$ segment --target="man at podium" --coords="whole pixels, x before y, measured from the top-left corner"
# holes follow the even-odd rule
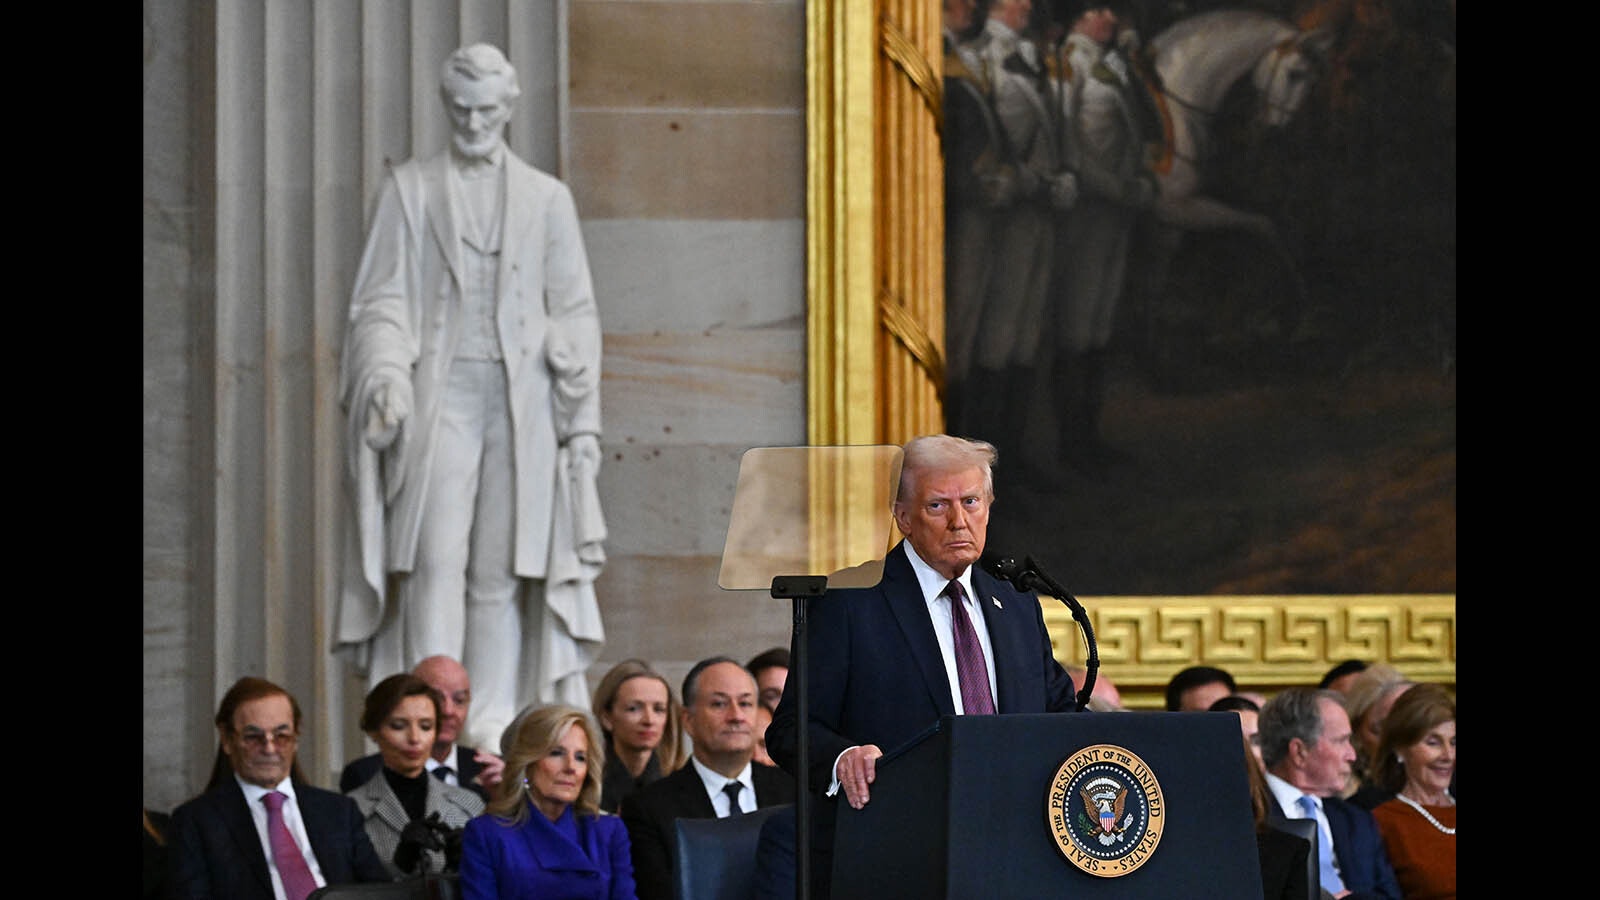
[[[1074,681],[1054,657],[1037,595],[1021,592],[975,565],[984,551],[997,452],[988,442],[945,435],[918,436],[906,444],[892,515],[903,538],[886,555],[881,583],[869,588],[832,589],[811,604],[806,634],[809,659],[808,773],[796,773],[798,727],[797,680],[790,678],[766,738],[773,758],[821,797],[815,805],[811,878],[814,898],[828,898],[836,802],[847,802],[857,810],[869,803],[877,759],[914,739],[945,715],[1065,712],[1076,710]]]

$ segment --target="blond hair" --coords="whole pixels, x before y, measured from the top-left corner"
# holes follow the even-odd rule
[[[1383,699],[1398,689],[1410,687],[1413,683],[1392,666],[1384,663],[1376,663],[1369,666],[1358,674],[1344,693],[1343,704],[1349,718],[1354,734],[1354,742],[1357,758],[1353,775],[1365,777],[1373,761],[1370,757],[1375,749],[1367,747],[1364,726],[1366,722]]]
[[[617,663],[601,679],[593,694],[591,707],[595,720],[600,726],[608,752],[613,736],[604,726],[605,716],[610,710],[622,685],[633,678],[645,677],[659,681],[666,689],[668,708],[661,739],[655,751],[663,776],[675,771],[686,763],[688,756],[682,737],[682,707],[668,680],[642,659],[630,658]]]
[[[502,737],[502,755],[505,761],[504,775],[485,811],[520,824],[526,820],[531,803],[527,792],[528,771],[556,746],[569,727],[582,728],[588,748],[583,784],[573,805],[576,815],[598,816],[604,758],[604,748],[587,713],[578,708],[561,704],[550,704],[526,709],[506,730]]]

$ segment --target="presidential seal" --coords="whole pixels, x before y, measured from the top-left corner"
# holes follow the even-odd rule
[[[1164,803],[1160,786],[1153,771],[1135,754],[1121,746],[1102,744],[1084,748],[1064,761],[1052,779],[1047,799],[1047,821],[1059,850],[1072,864],[1086,873],[1102,877],[1120,877],[1138,869],[1154,854],[1164,829]]]

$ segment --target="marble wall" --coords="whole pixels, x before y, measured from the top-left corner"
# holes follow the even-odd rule
[[[202,788],[216,742],[210,721],[222,691],[242,674],[260,674],[290,687],[307,713],[300,759],[312,781],[331,787],[345,759],[367,751],[354,725],[363,684],[327,650],[340,537],[336,369],[342,312],[382,160],[437,151],[446,127],[432,79],[447,49],[478,38],[501,43],[519,69],[526,97],[510,132],[512,148],[568,180],[582,218],[605,335],[601,493],[610,526],[609,563],[597,586],[608,642],[591,680],[623,656],[644,656],[675,680],[704,655],[747,656],[788,640],[790,607],[764,594],[723,592],[715,583],[740,457],[748,448],[805,442],[805,5],[799,0],[688,2],[681,0],[453,0],[410,4],[152,0],[144,2],[144,804],[166,811]]]

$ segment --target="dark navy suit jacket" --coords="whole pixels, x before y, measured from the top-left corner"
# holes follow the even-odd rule
[[[1338,797],[1324,797],[1323,808],[1329,821],[1331,838],[1345,886],[1352,891],[1348,900],[1368,900],[1372,898],[1387,898],[1391,900],[1402,900],[1403,895],[1380,835],[1374,818],[1370,812]]]
[[[820,795],[830,785],[835,758],[850,746],[873,744],[889,755],[955,710],[950,684],[927,605],[902,541],[886,555],[882,582],[870,588],[832,590],[809,604],[807,612],[808,748],[809,788]],[[1073,680],[1054,658],[1039,599],[974,567],[971,577],[972,590],[982,608],[993,651],[996,683],[996,708],[1000,714],[1062,712],[1076,710]],[[767,734],[768,749],[775,761],[789,772],[795,771],[798,741],[797,679],[791,676]],[[813,808],[812,882],[817,900],[824,900],[831,863],[832,824],[839,798],[820,800]]]
[[[171,897],[187,900],[275,900],[266,858],[243,793],[231,774],[211,789],[178,807],[172,815],[171,842]],[[327,884],[391,881],[389,874],[373,848],[353,799],[296,781],[294,785],[295,797],[313,851]]]
[[[810,787],[819,793],[829,787],[835,758],[849,746],[871,744],[890,754],[954,711],[950,683],[925,601],[902,541],[886,555],[882,581],[872,588],[832,590],[809,604],[807,617]],[[1038,598],[975,568],[970,581],[982,609],[993,649],[996,683],[996,708],[999,713],[1038,713],[1075,710],[1073,680],[1054,658]],[[792,772],[797,749],[796,680],[791,678],[767,734],[769,751],[779,765]]]

